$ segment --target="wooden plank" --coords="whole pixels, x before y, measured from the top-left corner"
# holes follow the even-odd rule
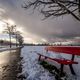
[[[52,58],[47,57],[48,62],[49,61],[52,60],[50,61],[55,61],[61,64],[69,65],[70,64],[77,64],[79,63],[75,61],[62,59]]]
[[[70,64],[78,64],[78,62],[70,60],[63,59],[51,58],[47,56],[37,53],[38,55],[44,57],[45,58],[46,56],[46,60],[50,60],[48,61],[52,60],[50,61],[55,61],[61,64],[69,65]],[[44,60],[43,57],[42,59]]]
[[[71,54],[76,55],[80,55],[80,47],[76,46],[78,47],[74,46],[48,46],[50,47],[46,47],[45,50],[50,51],[62,53]]]

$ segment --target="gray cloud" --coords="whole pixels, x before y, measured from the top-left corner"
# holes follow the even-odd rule
[[[65,16],[53,19],[51,18],[48,19],[43,21],[40,19],[42,19],[42,15],[39,15],[39,13],[37,11],[33,14],[30,15],[29,13],[33,12],[30,10],[26,10],[22,8],[21,7],[22,2],[23,4],[23,0],[0,0],[0,7],[4,9],[6,13],[5,12],[2,16],[5,18],[9,18],[13,19],[16,23],[18,25],[23,26],[24,30],[25,28],[25,32],[27,31],[33,34],[41,37],[46,39],[51,42],[58,40],[74,39],[76,37],[80,37],[80,22],[76,21],[71,15],[65,15]]]

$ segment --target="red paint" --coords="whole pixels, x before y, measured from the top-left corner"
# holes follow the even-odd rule
[[[78,47],[74,46],[48,46],[50,47],[46,47],[45,50],[50,51],[56,52],[69,54],[80,55],[80,47],[76,46]]]
[[[51,61],[49,60],[53,61],[53,60],[61,64],[69,65],[70,64],[78,64],[78,62],[70,60],[60,59],[55,58],[51,58],[47,56],[41,55],[43,54],[37,54],[42,57],[40,58],[43,60],[47,60]],[[46,59],[44,58],[47,57]]]
[[[49,58],[47,59],[49,60],[53,60],[61,64],[69,65],[70,64],[78,64],[78,62],[69,60],[59,59],[53,58],[55,59]]]

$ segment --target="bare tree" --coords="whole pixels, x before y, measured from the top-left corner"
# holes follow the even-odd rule
[[[20,31],[16,31],[15,33],[16,43],[16,47],[19,41],[19,37],[18,39],[19,35],[21,35]]]
[[[14,34],[15,36],[14,37],[16,40],[16,48],[18,45],[19,42],[19,46],[22,46],[23,42],[24,41],[20,31],[15,30]]]
[[[19,43],[19,46],[23,46],[23,42],[24,42],[23,38],[19,31],[17,33],[17,39]]]
[[[11,44],[11,36],[14,34],[15,26],[12,25],[11,27],[7,22],[7,26],[6,29],[2,32],[5,33],[9,34],[10,42],[10,49],[12,45]]]
[[[67,14],[71,14],[73,17],[79,21],[80,21],[80,0],[26,0],[22,6],[22,7],[26,9],[33,8],[33,11],[35,9],[39,10],[43,15],[44,13],[45,18],[51,17],[52,16],[56,16],[56,17]]]

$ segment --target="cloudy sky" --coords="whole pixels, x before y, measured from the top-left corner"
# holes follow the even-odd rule
[[[56,18],[49,18],[43,21],[42,18],[43,20],[43,16],[36,11],[35,11],[34,15],[32,10],[27,10],[22,8],[21,5],[23,4],[23,0],[0,0],[0,19],[6,20],[10,20],[14,22],[17,26],[18,30],[22,32],[22,34],[24,37],[25,42],[30,43],[46,42],[62,41],[67,41],[75,39],[80,39],[80,22],[79,22],[72,17],[71,15],[67,15]],[[2,23],[0,23],[0,29],[2,30],[3,28],[1,27]]]

